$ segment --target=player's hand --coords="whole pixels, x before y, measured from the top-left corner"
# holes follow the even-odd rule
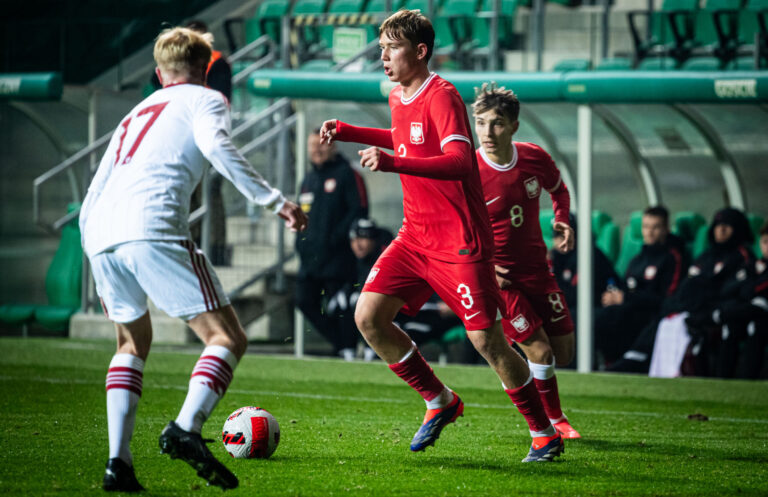
[[[510,270],[497,265],[495,265],[495,271],[497,282],[500,288],[505,289],[511,286],[512,283],[510,279],[507,279],[510,273]]]
[[[559,222],[555,222],[553,225],[553,230],[559,233],[562,233],[564,238],[562,242],[558,246],[559,250],[563,253],[569,252],[574,249],[575,243],[575,235],[573,229],[567,223]]]
[[[328,120],[323,123],[320,129],[320,140],[321,144],[330,144],[334,140],[337,133],[337,122],[336,118],[331,120]]]
[[[281,218],[285,220],[285,226],[294,232],[303,231],[306,229],[308,222],[308,218],[301,208],[296,204],[287,200],[283,206],[277,214]]]
[[[372,171],[377,171],[381,163],[381,150],[377,147],[370,147],[364,150],[358,151],[358,155],[360,156],[360,164],[363,168],[368,167]]]

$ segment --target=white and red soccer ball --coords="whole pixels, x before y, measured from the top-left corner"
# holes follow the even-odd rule
[[[223,426],[222,439],[225,448],[233,458],[266,458],[270,457],[279,444],[280,434],[279,424],[271,413],[259,407],[248,406],[239,408],[228,417]]]

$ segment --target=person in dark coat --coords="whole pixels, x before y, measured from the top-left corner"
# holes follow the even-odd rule
[[[354,283],[357,277],[356,259],[350,247],[348,234],[354,219],[368,217],[367,193],[361,176],[352,169],[348,161],[337,152],[334,144],[324,144],[320,142],[318,129],[308,137],[308,152],[311,168],[301,185],[299,203],[310,219],[310,227],[296,238],[296,248],[300,261],[296,287],[296,304],[307,319],[320,334],[333,345],[336,355],[348,345],[348,334],[341,329],[339,320],[344,317],[339,314],[330,315],[326,312],[327,300],[346,285]]]
[[[595,345],[606,364],[611,364],[620,358],[623,352],[630,346],[645,327],[653,321],[660,312],[664,299],[674,294],[681,282],[687,268],[683,241],[669,232],[669,215],[667,209],[661,206],[646,208],[642,217],[642,229],[643,245],[640,253],[630,261],[623,281],[602,294],[601,301],[602,307],[597,307],[594,320],[595,334]]]

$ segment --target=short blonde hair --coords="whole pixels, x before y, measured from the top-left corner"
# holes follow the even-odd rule
[[[210,60],[212,51],[211,43],[199,33],[191,29],[182,27],[174,27],[162,31],[156,39],[153,55],[157,65],[162,70],[177,73],[187,73],[193,75],[201,73],[204,75]]]

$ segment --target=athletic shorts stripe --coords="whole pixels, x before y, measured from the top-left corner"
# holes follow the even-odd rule
[[[211,300],[209,297],[209,290],[201,275],[201,269],[199,266],[199,259],[195,253],[194,245],[192,242],[185,240],[180,243],[186,248],[189,253],[193,268],[198,280],[201,292],[205,302],[206,310],[211,312],[212,308]]]

